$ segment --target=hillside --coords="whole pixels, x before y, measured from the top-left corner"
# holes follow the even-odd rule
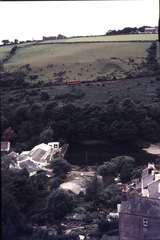
[[[83,43],[61,44],[52,44],[32,45],[23,47],[19,46],[15,54],[5,65],[5,69],[11,71],[19,69],[25,70],[25,65],[30,64],[31,70],[28,75],[28,79],[32,75],[36,73],[37,77],[36,81],[41,80],[46,82],[49,81],[54,82],[58,80],[59,82],[63,82],[67,80],[86,80],[91,81],[96,79],[97,77],[107,75],[113,74],[118,77],[125,77],[127,73],[136,69],[144,60],[147,54],[146,50],[151,46],[151,42],[131,42],[113,43],[110,42],[106,43]],[[5,52],[3,51],[3,57]]]

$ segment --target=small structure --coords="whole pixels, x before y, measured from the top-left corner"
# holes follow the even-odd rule
[[[145,27],[144,32],[144,33],[157,34],[158,34],[158,27]]]
[[[1,142],[1,152],[9,152],[10,150],[10,142]]]
[[[160,199],[160,171],[156,169],[155,165],[149,163],[147,167],[143,170],[141,180],[141,192],[142,196],[147,197],[155,197]]]
[[[160,201],[159,199],[155,199],[144,197],[136,196],[132,197],[128,196],[126,200],[122,201],[119,210],[119,228],[120,240],[160,240],[160,227],[159,229],[160,223]]]
[[[58,38],[55,36],[47,36],[49,37],[43,36],[43,41],[52,40],[56,40]]]
[[[51,171],[48,169],[47,168],[48,165],[51,160],[56,154],[61,152],[61,149],[59,145],[59,142],[51,142],[47,144],[42,143],[38,145],[37,145],[30,151],[24,151],[20,154],[18,154],[17,158],[17,162],[15,168],[20,169],[26,168],[29,172],[31,176],[32,175],[36,173],[38,171],[42,170],[46,171],[50,174]]]

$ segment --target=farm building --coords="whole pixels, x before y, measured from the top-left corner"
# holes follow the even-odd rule
[[[146,27],[144,31],[144,33],[157,34],[158,34],[158,27]]]
[[[43,36],[43,41],[52,40],[56,40],[58,38],[55,36],[51,36],[47,37]]]

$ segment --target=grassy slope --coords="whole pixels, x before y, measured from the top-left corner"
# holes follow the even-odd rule
[[[16,53],[5,66],[8,70],[16,69],[26,64],[30,64],[32,68],[32,73],[35,73],[39,75],[39,80],[52,81],[57,80],[54,74],[65,70],[65,74],[63,76],[64,80],[92,80],[101,75],[117,72],[120,74],[126,71],[129,71],[136,67],[136,65],[143,61],[146,56],[146,49],[150,46],[151,42],[128,42],[114,43],[109,42],[107,43],[95,43],[61,44],[52,44],[34,45],[23,48],[19,48]],[[135,62],[134,64],[129,64],[129,58],[134,58]],[[51,63],[54,65],[50,67]]]
[[[85,41],[89,42],[100,41],[132,41],[151,41],[158,40],[158,35],[156,34],[132,34],[128,35],[123,35],[105,36],[98,36],[80,37],[71,38],[59,40],[58,41],[63,42],[80,42]],[[57,41],[58,40],[51,40],[49,41],[45,41],[42,43],[57,42]]]
[[[60,71],[67,71],[63,76],[65,80],[72,80],[76,79],[81,80],[90,80],[94,79],[98,76],[120,72],[131,71],[136,69],[137,65],[143,61],[147,54],[146,50],[151,44],[151,42],[125,42],[117,43],[109,42],[107,43],[95,43],[61,44],[47,44],[30,46],[23,48],[19,48],[16,53],[7,64],[5,64],[6,69],[16,69],[25,64],[30,64],[32,68],[31,74],[37,73],[39,76],[38,80],[55,81],[55,77],[54,74]],[[81,100],[76,100],[75,104],[95,103],[104,104],[109,98],[114,97],[120,99],[124,97],[133,97],[133,99],[147,103],[154,101],[157,101],[157,95],[156,90],[159,84],[154,77],[150,78],[146,77],[147,78],[125,80],[125,81],[108,82],[97,84],[90,86],[85,86],[85,85],[78,87],[85,93],[85,97]],[[50,96],[50,101],[54,101],[54,97],[58,94],[62,94],[70,92],[73,88],[70,86],[60,86],[58,87],[51,87],[45,88],[48,92]],[[21,91],[17,90],[14,95],[14,90],[11,95],[16,99],[12,102],[13,106],[18,100],[25,103],[27,101],[21,95]],[[34,96],[29,96],[35,101],[41,101],[39,94]],[[7,92],[3,94],[5,103],[9,102],[9,97]],[[133,58],[135,62],[129,63],[129,58]],[[50,64],[54,66],[49,67]]]
[[[0,49],[0,60],[4,58],[9,52],[11,50],[12,46],[8,45],[10,46],[1,46]]]

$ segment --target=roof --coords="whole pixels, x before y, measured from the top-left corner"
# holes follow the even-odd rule
[[[10,142],[1,142],[1,152],[8,152],[10,149]]]
[[[149,153],[153,154],[158,155],[160,156],[160,143],[156,143],[158,144],[151,144],[148,148],[144,148],[142,149]]]

